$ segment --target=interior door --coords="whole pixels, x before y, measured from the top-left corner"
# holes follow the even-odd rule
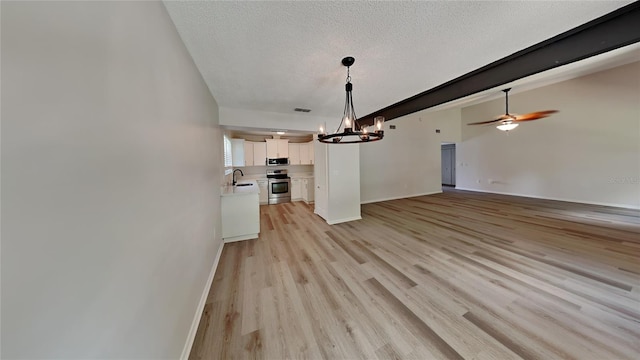
[[[441,161],[442,185],[451,186],[455,186],[455,144],[442,144],[441,147]]]

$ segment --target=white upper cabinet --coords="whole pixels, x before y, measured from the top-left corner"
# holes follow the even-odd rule
[[[267,158],[289,158],[289,145],[287,139],[266,139],[266,146]]]
[[[305,165],[312,165],[313,163],[313,142],[302,144],[301,143],[300,150],[300,164]]]
[[[232,149],[232,164],[234,167],[255,166],[266,166],[266,158],[289,158],[289,165],[314,165],[314,142],[302,143],[291,143],[286,139],[266,139],[265,142],[254,142],[243,139],[231,139]]]
[[[255,165],[254,162],[254,143],[249,141],[245,141],[244,144],[244,154],[245,166],[251,166]]]
[[[267,152],[267,146],[266,142],[254,142],[253,145],[253,158],[254,166],[265,166],[266,164]]]
[[[245,166],[245,158],[244,154],[245,150],[244,148],[245,140],[243,139],[231,139],[232,149],[232,166],[236,167],[240,167]]]
[[[253,142],[242,139],[231,139],[232,147],[232,164],[234,167],[255,166],[266,166],[267,150],[267,146],[266,142]]]
[[[293,143],[289,143],[288,145],[289,149],[289,164],[292,165],[300,165],[301,163],[301,157],[302,147],[306,147],[306,144]]]

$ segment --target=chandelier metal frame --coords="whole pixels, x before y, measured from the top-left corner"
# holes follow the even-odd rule
[[[374,122],[375,131],[369,132],[366,127],[359,123],[354,109],[352,95],[353,86],[351,82],[350,71],[350,67],[355,63],[355,58],[349,56],[342,59],[342,63],[347,69],[347,74],[345,88],[346,93],[344,111],[342,119],[337,130],[333,133],[328,134],[322,126],[318,134],[318,141],[331,144],[343,144],[372,142],[380,140],[384,137],[384,131],[381,129],[384,122],[384,117],[375,117]]]

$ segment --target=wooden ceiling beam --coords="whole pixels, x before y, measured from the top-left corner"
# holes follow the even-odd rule
[[[458,99],[529,76],[626,46],[640,41],[640,1],[636,1],[601,17],[506,57],[445,83],[360,118],[359,123],[371,125],[375,116],[384,116],[387,121]]]

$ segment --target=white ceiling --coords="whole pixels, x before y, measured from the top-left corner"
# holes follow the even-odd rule
[[[429,89],[617,9],[633,1],[444,1],[398,2],[286,1],[282,2],[164,1],[165,5],[183,40],[219,106],[291,114],[296,107],[311,109],[313,115],[339,118],[343,111],[346,70],[339,61],[346,56],[354,56],[357,60],[351,69],[355,110],[362,116]],[[548,72],[556,78],[572,73],[583,74],[598,66],[596,60],[584,66],[568,66]],[[520,81],[530,88],[537,84],[549,84],[549,75],[537,75],[534,81]],[[638,46],[615,53],[638,60]],[[487,97],[490,91],[467,99],[472,102]],[[494,96],[502,96],[498,90]]]

